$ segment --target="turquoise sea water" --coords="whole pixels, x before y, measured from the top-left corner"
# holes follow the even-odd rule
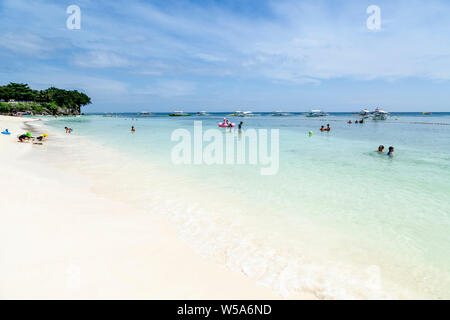
[[[237,244],[232,248],[221,243],[224,254],[235,257],[223,260],[229,265],[241,263],[240,270],[266,284],[277,285],[280,291],[310,290],[322,298],[382,298],[389,297],[450,298],[450,113],[437,113],[430,115],[411,113],[399,113],[384,121],[366,120],[364,124],[348,124],[347,120],[356,120],[358,115],[339,113],[322,118],[307,118],[300,113],[278,118],[265,113],[253,118],[228,118],[234,122],[244,121],[244,129],[280,129],[279,171],[276,175],[260,176],[260,165],[174,165],[171,160],[171,151],[177,143],[169,140],[174,129],[184,128],[192,132],[194,120],[202,120],[203,130],[217,128],[217,124],[227,113],[207,116],[169,117],[164,113],[145,117],[134,114],[119,114],[115,117],[92,115],[47,121],[47,125],[58,130],[66,126],[74,128],[73,135],[80,135],[136,159],[150,163],[161,172],[168,172],[181,182],[172,184],[173,191],[183,194],[189,189],[188,201],[209,214],[243,228],[246,235],[255,233],[255,239],[263,239],[258,248],[239,245],[246,253],[235,254]],[[395,154],[392,158],[376,152],[379,144],[395,147]],[[277,262],[280,268],[276,270],[271,244],[278,256],[286,255],[287,262]],[[201,242],[213,247],[222,240],[206,235]],[[224,137],[231,134],[238,144],[239,136],[237,129],[230,132],[222,130]],[[319,127],[330,123],[332,132],[321,133]],[[152,183],[142,177],[142,191]],[[130,134],[130,126],[135,125],[136,133]],[[192,224],[183,231],[189,234]]]

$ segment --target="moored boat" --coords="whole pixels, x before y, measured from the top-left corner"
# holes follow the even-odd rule
[[[171,116],[192,116],[189,114],[183,112],[185,111],[175,111],[172,113],[168,115]]]
[[[328,116],[329,114],[318,109],[314,109],[310,111],[311,112],[306,113],[306,117],[319,117]]]
[[[276,111],[274,111],[272,115],[273,116],[287,116],[290,114],[286,113],[285,113],[280,110]]]
[[[374,112],[372,114],[372,119],[375,120],[386,120],[389,115],[389,112],[386,111],[378,108],[376,108]]]

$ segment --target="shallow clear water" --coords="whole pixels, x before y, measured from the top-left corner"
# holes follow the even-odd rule
[[[145,117],[128,114],[120,114],[113,118],[94,115],[48,121],[48,125],[59,130],[68,125],[74,129],[74,134],[87,137],[137,159],[150,163],[159,170],[172,173],[181,182],[172,186],[175,192],[184,193],[187,185],[193,187],[189,195],[190,202],[208,213],[243,227],[246,235],[253,233],[264,240],[264,249],[274,245],[279,253],[283,251],[296,265],[291,268],[280,262],[284,271],[296,269],[287,276],[281,271],[270,273],[274,258],[266,258],[270,249],[234,259],[233,265],[240,263],[246,267],[245,272],[265,283],[274,283],[270,277],[286,278],[281,290],[309,289],[320,296],[329,298],[350,297],[417,297],[450,298],[450,113],[427,115],[407,113],[400,113],[385,121],[366,120],[364,124],[348,124],[347,121],[357,119],[354,114],[333,114],[325,118],[306,118],[300,114],[274,118],[267,113],[254,118],[229,118],[234,121],[244,121],[244,128],[280,129],[280,166],[277,175],[260,176],[260,165],[172,165],[171,150],[177,144],[169,139],[174,129],[184,128],[192,132],[194,120],[202,120],[203,130],[217,128],[217,124],[226,114],[176,118],[161,114]],[[379,144],[395,147],[395,156],[391,157],[375,152]],[[328,123],[333,127],[330,133],[322,133],[317,129]],[[236,129],[232,133],[222,130],[224,136],[231,134],[238,144],[239,136]],[[210,233],[201,244],[215,245]],[[262,259],[266,259],[263,271],[258,271]],[[136,133],[130,134],[131,125],[136,127]],[[301,283],[296,287],[288,287],[295,281]],[[226,247],[227,254],[233,254],[232,249]]]

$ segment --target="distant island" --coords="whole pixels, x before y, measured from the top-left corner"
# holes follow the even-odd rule
[[[76,90],[67,90],[51,87],[45,90],[33,90],[27,84],[17,83],[10,83],[5,86],[0,86],[0,114],[13,115],[19,113],[27,113],[33,115],[79,115],[81,111],[81,107],[91,103],[91,99],[87,95]]]

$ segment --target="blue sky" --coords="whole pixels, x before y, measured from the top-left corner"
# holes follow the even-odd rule
[[[440,0],[416,1],[316,0],[312,1],[276,0],[226,0],[156,1],[130,0],[124,1],[86,0],[51,1],[0,0],[0,83],[25,82],[38,89],[51,86],[82,90],[92,97],[93,103],[83,111],[91,112],[199,110],[228,111],[243,109],[258,111],[305,111],[315,107],[328,111],[358,111],[364,107],[382,106],[391,111],[450,111],[450,1]],[[81,8],[81,30],[66,29],[66,8],[73,3]],[[367,6],[375,4],[381,8],[381,30],[373,31],[366,28]]]

